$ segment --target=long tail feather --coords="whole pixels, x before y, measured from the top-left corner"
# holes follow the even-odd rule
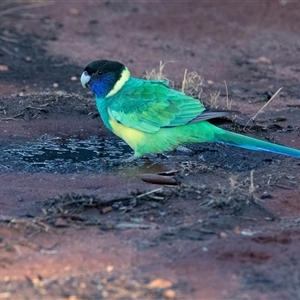
[[[300,150],[299,150],[284,146],[249,137],[239,134],[231,132],[218,128],[215,133],[215,141],[220,143],[224,143],[230,145],[242,148],[253,150],[260,150],[280,154],[300,158]]]

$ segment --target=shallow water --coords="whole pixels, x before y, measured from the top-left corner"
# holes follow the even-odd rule
[[[4,171],[31,172],[29,173],[40,172],[60,173],[83,172],[101,172],[114,170],[120,167],[125,159],[131,156],[134,152],[123,141],[116,139],[101,139],[97,137],[93,137],[87,140],[69,139],[63,140],[59,138],[42,137],[34,142],[26,142],[0,145],[0,170]]]

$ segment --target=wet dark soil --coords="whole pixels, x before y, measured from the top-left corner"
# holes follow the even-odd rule
[[[79,80],[83,68],[92,60],[101,59],[119,60],[126,64],[134,76],[141,77],[159,66],[159,62],[173,62],[166,65],[162,73],[180,88],[185,69],[195,71],[203,77],[201,99],[205,104],[227,109],[231,100],[231,109],[242,111],[236,118],[215,121],[226,129],[300,149],[300,76],[299,3],[294,1],[226,2],[173,2],[18,1],[0,3],[0,287],[0,298],[7,299],[289,299],[300,298],[299,250],[300,242],[299,201],[300,159],[213,144],[187,145],[187,148],[128,162],[131,152],[127,145],[105,129],[94,106],[93,95],[81,87]],[[255,123],[251,120],[281,86],[283,91],[256,116]]]

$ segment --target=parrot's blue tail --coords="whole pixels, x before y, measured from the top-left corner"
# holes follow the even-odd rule
[[[231,132],[218,128],[215,132],[215,141],[217,142],[235,146],[238,147],[253,150],[260,150],[280,154],[300,158],[300,150],[299,150],[284,146],[249,137],[239,134]]]

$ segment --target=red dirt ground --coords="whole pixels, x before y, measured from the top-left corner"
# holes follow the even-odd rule
[[[121,167],[103,172],[77,172],[73,173],[9,171],[0,166],[0,299],[296,299],[300,299],[300,206],[299,201],[300,159],[216,145],[199,145],[190,153],[173,152],[169,157],[153,157],[140,164],[126,164],[119,160]],[[90,93],[82,89],[78,78],[86,64],[97,59],[119,60],[128,66],[134,76],[141,77],[164,62],[173,61],[164,68],[165,75],[179,85],[185,70],[198,72],[204,79],[201,97],[205,103],[209,103],[211,93],[220,92],[218,106],[226,107],[226,82],[233,109],[243,112],[235,121],[224,125],[230,129],[300,149],[300,76],[299,1],[181,1],[171,2],[121,1],[21,1],[0,3],[0,130],[1,146],[35,141],[45,135],[53,137],[87,139],[93,136],[115,138],[106,131],[97,115]],[[177,170],[173,178],[182,184],[172,187],[142,182],[140,174]],[[281,86],[283,91],[258,115],[256,124],[248,122]]]

